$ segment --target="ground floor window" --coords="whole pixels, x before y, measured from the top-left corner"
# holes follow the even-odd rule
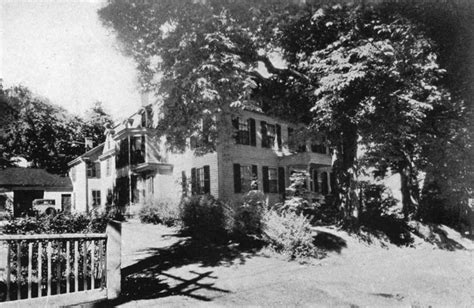
[[[101,202],[101,197],[100,190],[92,190],[92,201],[93,201],[92,205],[95,206],[100,206]]]
[[[285,193],[285,172],[283,167],[278,168],[272,167],[262,166],[263,180],[263,189],[265,193]]]
[[[192,193],[193,194],[198,194],[196,195],[205,194],[209,194],[210,192],[210,167],[208,166],[204,166],[201,168],[192,168],[191,171]]]
[[[251,190],[255,190],[258,189],[258,173],[256,165],[246,165],[234,164],[234,192],[236,193],[247,192]]]

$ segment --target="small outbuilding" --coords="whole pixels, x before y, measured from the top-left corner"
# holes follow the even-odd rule
[[[10,168],[0,169],[0,218],[9,212],[16,217],[22,216],[32,210],[32,202],[36,199],[48,199],[55,207],[67,212],[71,211],[71,201],[73,189],[71,181],[69,177],[64,177],[50,173],[43,169],[14,167]]]

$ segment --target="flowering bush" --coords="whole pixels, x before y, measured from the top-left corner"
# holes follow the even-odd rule
[[[318,250],[314,245],[310,222],[304,215],[289,211],[285,211],[280,213],[274,210],[267,211],[263,218],[263,240],[274,250],[287,256],[291,259],[297,259],[318,256]]]

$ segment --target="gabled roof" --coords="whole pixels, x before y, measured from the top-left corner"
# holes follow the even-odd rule
[[[95,155],[98,157],[102,152],[104,148],[105,143],[101,143],[101,144],[93,148],[87,152],[76,158],[68,163],[68,166],[72,166],[78,163],[82,160],[87,159]]]
[[[42,187],[48,187],[65,188],[72,189],[72,184],[71,180],[67,177],[62,177],[58,175],[52,174],[43,169],[25,168],[17,167],[15,168],[10,168],[0,169],[0,186],[22,186],[29,187],[27,186]]]

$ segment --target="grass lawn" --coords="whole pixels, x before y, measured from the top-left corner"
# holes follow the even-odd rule
[[[144,306],[194,306],[374,306],[412,306],[416,307],[441,306],[471,307],[474,302],[474,252],[472,242],[468,242],[468,249],[451,251],[441,250],[426,242],[415,242],[416,248],[401,248],[389,245],[384,248],[377,244],[369,245],[340,231],[327,229],[320,233],[328,235],[321,243],[332,251],[325,258],[308,264],[287,261],[277,256],[250,250],[246,251],[232,245],[211,246],[193,242],[185,238],[180,238],[172,228],[131,222],[123,224],[123,298],[111,304],[127,307]]]

